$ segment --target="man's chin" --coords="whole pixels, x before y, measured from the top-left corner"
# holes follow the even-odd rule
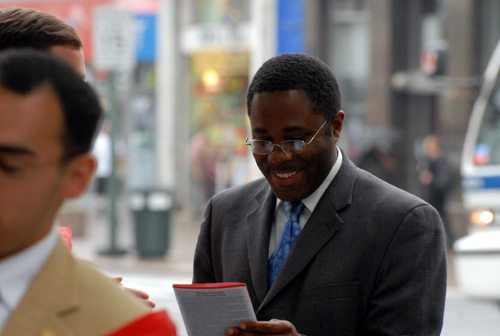
[[[303,193],[298,190],[296,189],[298,188],[289,188],[279,187],[279,188],[273,185],[271,185],[271,187],[275,196],[281,200],[291,202],[296,202],[301,200],[304,198]]]

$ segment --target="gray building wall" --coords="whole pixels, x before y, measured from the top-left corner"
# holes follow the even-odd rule
[[[422,196],[416,173],[417,158],[421,141],[426,134],[435,133],[441,136],[444,148],[456,171],[456,185],[448,208],[460,234],[464,225],[460,195],[459,164],[466,128],[481,77],[489,57],[500,36],[500,1],[492,0],[413,0],[409,1],[391,0],[318,0],[308,2],[307,26],[310,39],[307,52],[323,59],[333,68],[343,89],[344,104],[347,114],[346,125],[354,123],[354,127],[344,129],[345,146],[354,160],[374,141],[380,141],[380,133],[391,146],[389,152],[396,160],[398,166],[393,183],[402,188]],[[354,53],[368,50],[367,89],[360,101],[359,97],[352,98],[352,86],[344,81],[345,67],[359,68],[359,63],[344,64],[339,49]],[[447,44],[444,73],[432,79],[422,73],[420,62],[421,52],[437,41]],[[364,24],[368,37],[366,41],[341,38],[346,25],[355,25],[354,21],[349,21],[348,13],[366,17]],[[360,137],[371,133],[377,136],[360,141]]]

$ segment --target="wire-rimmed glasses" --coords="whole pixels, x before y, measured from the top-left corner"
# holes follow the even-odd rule
[[[320,131],[324,126],[327,121],[326,119],[308,142],[306,142],[303,140],[286,140],[278,144],[272,143],[271,141],[263,140],[251,140],[247,138],[245,141],[245,145],[249,146],[251,151],[255,154],[264,155],[268,155],[272,153],[275,146],[280,148],[285,154],[297,154],[303,152],[306,148],[315,138]]]

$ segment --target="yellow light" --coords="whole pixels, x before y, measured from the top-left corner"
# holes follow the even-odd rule
[[[202,81],[205,87],[209,90],[216,90],[220,85],[220,77],[219,73],[215,70],[211,69],[207,69],[209,70],[204,71],[202,75]]]
[[[473,225],[483,227],[490,225],[493,222],[494,218],[494,214],[492,211],[485,209],[479,209],[481,210],[476,210],[471,212],[470,215],[470,220]]]

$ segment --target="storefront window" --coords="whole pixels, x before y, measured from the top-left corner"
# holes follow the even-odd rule
[[[249,62],[249,53],[245,51],[240,52],[224,50],[204,51],[194,52],[190,57],[191,68],[190,81],[190,132],[189,155],[191,171],[192,187],[190,192],[192,203],[196,210],[201,210],[207,200],[215,193],[235,185],[246,182],[247,168],[247,149],[243,142],[247,132],[245,96],[248,84]]]

